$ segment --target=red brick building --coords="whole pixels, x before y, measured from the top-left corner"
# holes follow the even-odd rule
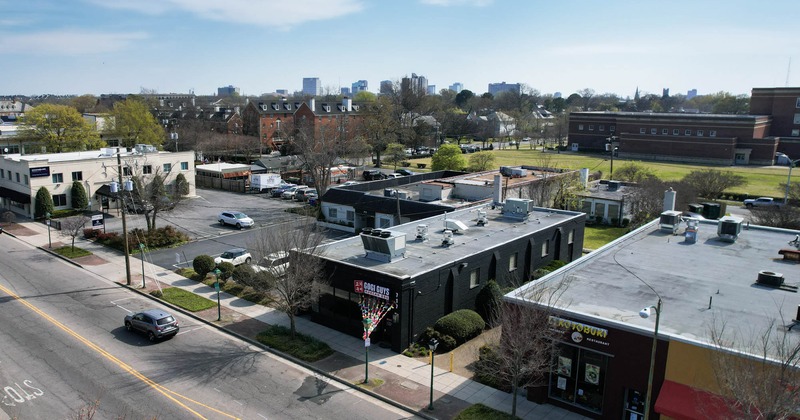
[[[660,160],[729,165],[770,165],[774,163],[776,152],[783,152],[790,156],[800,157],[800,88],[755,88],[751,97],[751,115],[620,112],[572,112],[569,118],[569,145],[573,150],[588,151],[605,151],[607,143],[613,142],[617,149],[617,156],[632,159]]]
[[[323,127],[339,127],[352,131],[362,118],[361,106],[352,103],[352,99],[346,97],[340,102],[317,101],[312,98],[305,102],[297,100],[280,99],[268,102],[249,103],[243,113],[243,134],[260,137],[264,146],[277,151],[290,137],[298,122],[303,118],[314,126],[315,131],[319,132]]]

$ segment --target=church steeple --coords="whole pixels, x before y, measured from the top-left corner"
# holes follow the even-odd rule
[[[637,85],[634,97],[634,100],[637,101],[640,99],[639,90]]]

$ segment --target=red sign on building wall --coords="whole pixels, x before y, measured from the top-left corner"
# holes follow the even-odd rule
[[[357,293],[364,293],[363,280],[354,280],[354,292]]]

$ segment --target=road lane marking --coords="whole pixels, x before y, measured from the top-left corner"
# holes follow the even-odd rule
[[[233,415],[228,414],[171,390],[157,383],[136,370],[132,367],[92,342],[82,336],[44,312],[40,309],[14,293],[9,289],[0,284],[0,290],[8,295],[42,317],[49,322],[73,337],[118,366],[125,371],[146,384],[195,416],[202,419],[207,418],[177,399],[178,397],[210,410],[218,414],[234,419],[239,419]]]

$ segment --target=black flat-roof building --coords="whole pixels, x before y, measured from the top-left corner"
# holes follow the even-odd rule
[[[313,309],[315,321],[361,338],[363,329],[358,303],[363,293],[396,303],[397,307],[374,330],[370,341],[385,343],[398,353],[406,348],[440,317],[458,309],[474,309],[476,295],[490,279],[496,279],[500,285],[520,284],[531,278],[533,271],[555,260],[569,262],[581,257],[585,214],[578,212],[533,207],[531,199],[509,199],[502,203],[458,210],[386,229],[365,229],[357,236],[325,245],[320,256],[326,260],[326,271],[331,281]]]

